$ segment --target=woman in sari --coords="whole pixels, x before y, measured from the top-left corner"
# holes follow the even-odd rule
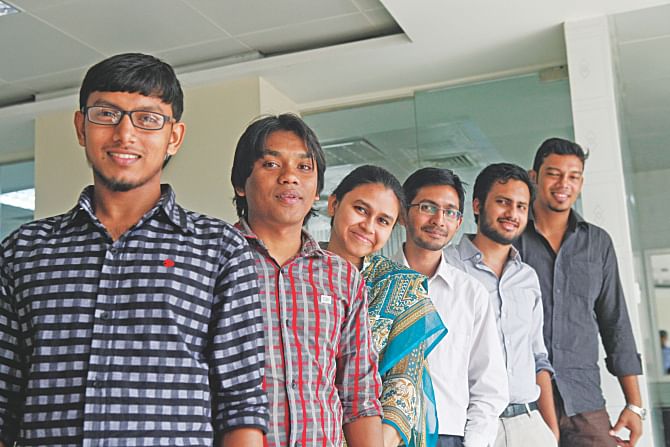
[[[381,400],[384,412],[383,431],[385,447],[406,446],[434,446],[437,439],[437,422],[430,377],[426,369],[425,357],[447,332],[427,293],[427,282],[425,276],[386,258],[373,254],[385,245],[400,215],[406,210],[404,195],[399,181],[387,171],[378,167],[366,165],[356,169],[344,178],[328,199],[328,208],[332,226],[330,239],[326,248],[348,260],[359,269],[366,283],[371,331],[379,357],[379,370],[383,384]]]

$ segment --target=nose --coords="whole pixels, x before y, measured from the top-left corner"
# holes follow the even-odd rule
[[[437,213],[431,216],[430,222],[438,226],[444,226],[446,222],[446,211],[441,209],[437,211]]]
[[[361,228],[368,233],[372,233],[374,226],[373,220],[373,216],[368,216],[368,217],[362,220],[360,224]]]
[[[129,115],[125,114],[127,115],[122,116],[120,121],[115,127],[114,136],[116,141],[120,142],[121,144],[126,145],[134,142],[136,138],[136,129],[132,123]]]
[[[284,165],[280,173],[278,180],[281,184],[298,184],[298,177],[296,173],[296,168],[292,166],[288,165]]]

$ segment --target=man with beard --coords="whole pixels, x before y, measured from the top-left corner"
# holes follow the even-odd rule
[[[473,277],[449,265],[445,260],[442,250],[452,239],[461,225],[464,202],[464,189],[460,178],[450,170],[437,168],[422,168],[408,177],[403,187],[409,205],[403,224],[406,230],[406,241],[395,259],[429,277],[429,295],[449,331],[447,337],[435,347],[427,358],[434,387],[439,426],[438,447],[487,447],[496,437],[498,417],[508,403],[507,377],[496,329],[495,320],[486,289]]]
[[[186,128],[180,120],[183,108],[183,92],[171,66],[149,55],[121,53],[90,67],[80,88],[80,108],[74,115],[75,131],[93,172],[93,184],[83,191],[76,206],[67,213],[25,224],[2,243],[0,254],[0,445],[100,445],[261,446],[268,419],[267,398],[262,389],[263,341],[261,308],[252,253],[244,238],[225,222],[185,210],[176,203],[173,189],[159,182],[165,158],[178,153]]]
[[[474,276],[487,288],[496,318],[498,333],[506,364],[509,389],[509,405],[500,415],[495,447],[538,446],[556,446],[558,437],[558,428],[551,388],[551,376],[553,372],[542,337],[543,315],[539,282],[534,270],[522,261],[519,254],[512,244],[522,233],[527,223],[528,211],[534,196],[533,186],[527,173],[518,166],[507,163],[491,164],[482,171],[475,181],[472,204],[478,231],[475,235],[465,235],[456,247],[449,247],[445,252],[448,262]]]
[[[533,206],[533,216],[524,234],[516,243],[525,261],[535,268],[539,276],[545,312],[544,334],[551,361],[557,372],[554,389],[561,434],[561,445],[570,447],[627,445],[634,446],[642,433],[642,421],[646,414],[642,404],[637,377],[642,372],[640,356],[637,351],[618,270],[615,251],[610,237],[605,230],[585,221],[572,208],[582,190],[585,153],[577,143],[552,137],[541,144],[535,155],[531,177],[537,185],[538,196]],[[615,425],[611,427],[600,385],[598,334],[606,353],[606,365],[609,372],[618,377],[626,402]],[[624,428],[630,430],[629,441],[623,441],[617,437],[617,432]]]

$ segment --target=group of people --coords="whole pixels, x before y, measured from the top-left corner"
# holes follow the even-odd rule
[[[133,53],[113,56],[89,68],[81,87],[74,128],[93,172],[93,181],[69,212],[23,225],[2,243],[0,257],[0,446],[325,446],[583,446],[636,445],[645,415],[636,378],[642,374],[610,239],[605,231],[584,221],[572,208],[582,188],[585,156],[578,144],[554,138],[541,144],[530,172],[508,162],[489,165],[476,177],[472,205],[478,231],[450,245],[464,218],[465,188],[457,174],[447,168],[421,168],[402,183],[383,168],[366,165],[351,171],[327,198],[332,230],[328,241],[315,241],[304,227],[324,186],[325,155],[314,132],[296,115],[265,116],[252,122],[237,141],[231,175],[239,221],[234,225],[181,208],[170,185],[161,184],[162,169],[184,142],[183,93],[171,66],[151,56]],[[619,378],[627,404],[612,428],[599,384],[598,335],[603,339],[608,370]],[[375,254],[386,244],[396,223],[404,226],[407,240],[392,260]],[[627,442],[617,436],[623,427],[631,432]]]

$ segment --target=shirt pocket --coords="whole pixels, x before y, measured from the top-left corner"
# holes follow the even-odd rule
[[[584,261],[573,261],[567,270],[566,287],[568,293],[561,297],[563,314],[568,316],[562,320],[564,334],[570,334],[562,343],[564,349],[572,352],[583,358],[598,358],[598,343],[597,339],[598,327],[595,309],[596,301],[600,295],[603,277],[601,264]]]
[[[572,261],[567,271],[567,277],[568,289],[572,295],[578,296],[592,303],[598,298],[601,290],[603,277],[601,264],[587,261]]]
[[[506,307],[505,312],[509,314],[510,323],[515,326],[527,326],[532,323],[533,311],[536,296],[534,291],[529,289],[519,288],[507,291],[506,295],[507,301],[504,305]]]

